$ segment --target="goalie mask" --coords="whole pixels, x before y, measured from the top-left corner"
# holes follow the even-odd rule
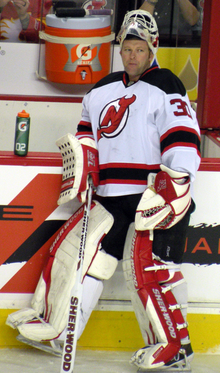
[[[155,20],[149,12],[141,10],[134,10],[136,11],[131,11],[126,14],[117,38],[117,39],[122,47],[123,42],[128,35],[132,35],[137,37],[147,42],[150,49],[155,56],[158,49],[159,41],[158,42],[159,36],[157,25]]]

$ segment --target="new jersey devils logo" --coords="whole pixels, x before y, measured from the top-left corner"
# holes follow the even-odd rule
[[[99,121],[99,125],[97,131],[97,136],[98,142],[102,137],[111,138],[118,136],[124,128],[126,124],[129,113],[129,106],[136,100],[136,96],[134,95],[130,98],[126,98],[126,96],[111,102],[105,106],[100,115]]]

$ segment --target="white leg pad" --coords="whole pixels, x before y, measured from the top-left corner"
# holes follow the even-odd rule
[[[146,346],[156,343],[156,337],[153,331],[150,321],[146,316],[146,311],[137,293],[136,289],[134,285],[134,279],[133,279],[130,256],[131,245],[135,230],[135,225],[136,224],[132,223],[129,228],[126,238],[122,266],[127,287],[130,292],[130,295],[136,317],[139,324],[140,330]]]
[[[76,269],[82,228],[83,206],[68,220],[61,230],[50,250],[51,255],[47,264],[42,273],[32,300],[30,310],[21,310],[13,314],[8,317],[7,324],[18,329],[19,332],[26,338],[38,341],[43,341],[57,338],[65,328],[67,321],[70,292],[74,284],[76,275]],[[117,259],[101,251],[101,241],[110,229],[113,223],[113,218],[111,214],[106,211],[104,207],[97,202],[93,202],[90,214],[87,236],[83,269],[83,278],[87,273],[99,279],[108,279],[113,275],[118,263]]]
[[[34,309],[30,308],[26,308],[22,309],[9,315],[6,321],[6,324],[14,329],[15,329],[21,324],[28,322],[33,319],[38,317],[38,314]]]
[[[131,298],[144,340],[147,347],[138,351],[134,354],[131,362],[139,367],[140,369],[152,371],[158,368],[164,370],[179,352],[181,348],[181,344],[190,344],[187,328],[187,324],[184,319],[182,311],[187,305],[178,303],[174,293],[179,296],[179,300],[185,300],[185,282],[181,273],[178,265],[162,261],[152,253],[152,243],[153,235],[148,231],[136,231],[132,225],[127,235],[124,253],[123,268],[128,289],[131,291]],[[184,287],[184,295],[182,296],[181,291]],[[139,297],[140,301],[136,301]]]
[[[102,281],[89,276],[86,276],[84,280],[83,287],[82,303],[78,332],[77,338],[78,340],[81,336],[83,332],[91,314],[95,307],[102,293],[103,289],[103,283]],[[64,340],[65,336],[65,331],[59,336],[58,340],[60,341]]]

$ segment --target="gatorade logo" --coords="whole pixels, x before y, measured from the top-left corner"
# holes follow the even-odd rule
[[[81,44],[73,45],[69,44],[65,46],[69,55],[69,57],[64,67],[64,71],[74,72],[76,71],[78,66],[90,66],[92,71],[100,71],[103,69],[99,60],[99,56],[101,45],[102,44],[93,45],[89,44]]]
[[[84,64],[86,65],[91,64],[92,60],[97,56],[97,48],[96,44],[92,49],[91,46],[91,45],[82,44],[76,45],[71,51],[71,59],[73,64],[76,60],[80,60],[80,64]]]
[[[27,123],[25,122],[19,122],[18,127],[19,130],[23,132],[25,132],[27,129]]]
[[[80,45],[78,45],[76,49],[76,53],[78,58],[82,58],[82,61],[87,61],[92,59],[92,49],[91,51],[90,46]]]

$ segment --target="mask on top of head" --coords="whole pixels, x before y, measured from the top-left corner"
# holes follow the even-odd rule
[[[153,16],[149,12],[142,10],[135,10],[127,13],[124,18],[122,25],[116,40],[119,41],[121,47],[127,35],[132,35],[141,39],[147,42],[150,49],[155,56],[158,49],[159,41],[159,35],[157,25],[155,20]]]

